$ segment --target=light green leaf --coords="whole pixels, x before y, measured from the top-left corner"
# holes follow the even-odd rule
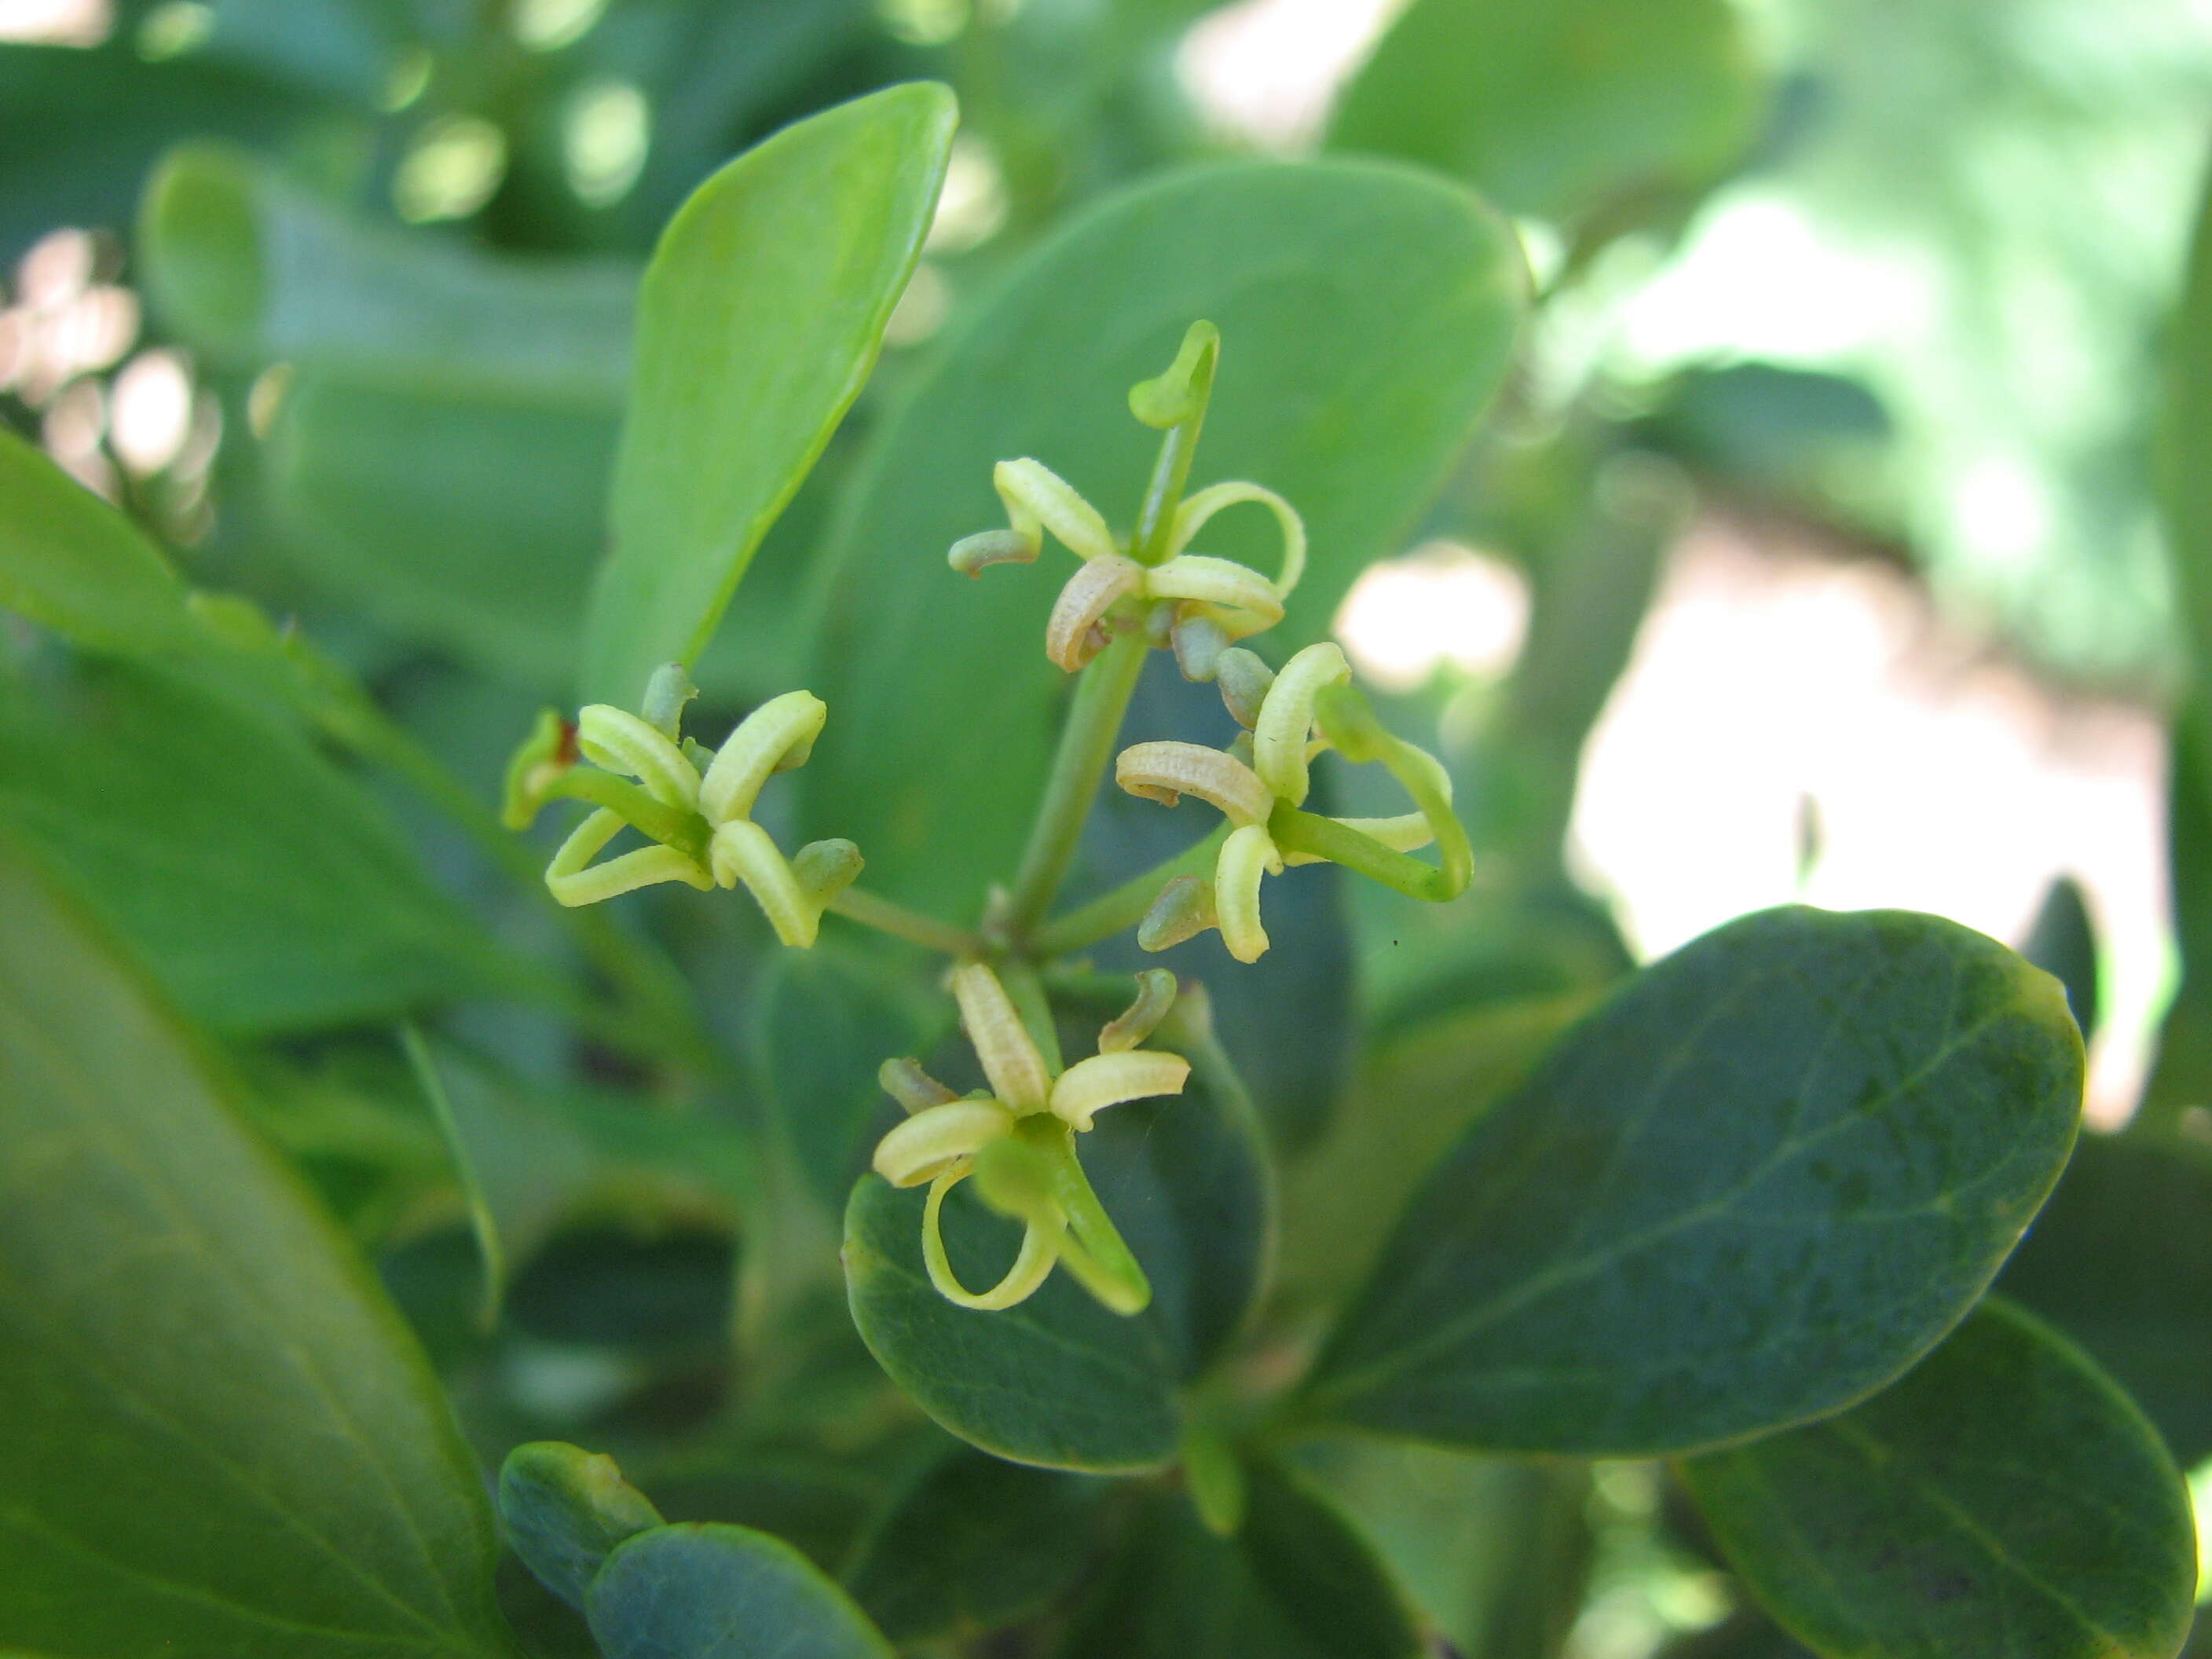
[[[489,1591],[495,1546],[477,1474],[429,1373],[387,1304],[289,1172],[242,1127],[201,1048],[145,991],[89,920],[8,844],[0,859],[0,1142],[9,1148],[0,1223],[0,1419],[16,1426],[0,1470],[0,1640],[78,1659],[286,1659],[309,1651],[334,1659],[458,1659],[507,1653]]]
[[[392,627],[519,683],[566,694],[593,567],[603,549],[607,483],[618,429],[615,408],[424,386],[383,387],[307,371],[289,390],[268,443],[266,483],[271,506],[301,569]]]
[[[185,588],[172,568],[120,514],[66,475],[46,455],[9,432],[0,432],[0,605],[88,648],[125,653],[159,653],[192,641],[195,632],[185,607]]]
[[[2187,1492],[2154,1431],[2121,1391],[2068,1342],[2020,1311],[1992,1300],[1898,1385],[1838,1417],[1686,1463],[1681,1470],[1730,1563],[1786,1628],[1828,1658],[2172,1659],[2190,1631],[2197,1554]]]
[[[721,1522],[661,1526],[637,1534],[615,1549],[591,1583],[586,1605],[591,1627],[608,1659],[891,1659],[891,1648],[838,1587],[786,1543],[764,1533]]]
[[[1341,597],[1364,564],[1397,548],[1500,382],[1522,310],[1525,273],[1511,228],[1463,189],[1401,167],[1336,160],[1309,164],[1243,161],[1194,168],[1115,193],[1038,248],[955,339],[875,440],[824,565],[835,595],[811,680],[833,715],[805,779],[808,834],[850,836],[869,857],[869,885],[942,915],[973,917],[989,882],[1014,869],[1048,765],[1067,678],[1043,657],[1044,622],[1070,566],[1064,553],[967,581],[946,568],[951,543],[1005,520],[991,478],[996,461],[1033,456],[1060,472],[1125,530],[1139,504],[1158,435],[1130,418],[1127,391],[1170,362],[1189,323],[1209,319],[1222,329],[1221,362],[1191,483],[1246,478],[1284,493],[1305,516],[1313,556],[1273,642],[1287,651],[1324,633]],[[1203,550],[1275,569],[1267,514],[1209,525]]]
[[[797,489],[865,382],[932,218],[957,114],[951,93],[933,82],[896,86],[805,118],[732,161],[697,189],[662,234],[639,296],[636,363],[614,483],[611,551],[595,585],[585,639],[585,699],[631,707],[659,663],[697,661],[761,538]]]
[[[895,1190],[872,1173],[854,1186],[846,1219],[844,1259],[851,1310],[860,1335],[894,1381],[945,1427],[997,1456],[1049,1467],[1109,1472],[1157,1468],[1174,1455],[1181,1429],[1175,1400],[1176,1364],[1165,1336],[1152,1315],[1123,1317],[1108,1310],[1060,1270],[1033,1297],[1008,1310],[984,1312],[957,1308],[931,1286],[921,1257],[922,1189]],[[951,1262],[965,1284],[988,1285],[1005,1271],[1019,1243],[1019,1227],[989,1213],[963,1184],[945,1201],[943,1233]]]
[[[1730,922],[1637,976],[1561,1042],[1528,1083],[1484,1117],[1429,1178],[1319,1363],[1306,1394],[1310,1417],[1473,1448],[1612,1456],[1681,1452],[1825,1415],[1890,1382],[1937,1341],[1978,1299],[2057,1180],[2075,1136],[2081,1098],[2082,1045],[2057,984],[1995,942],[1946,920],[1905,912],[1833,914],[1791,906]]]
[[[617,407],[627,377],[635,267],[612,261],[548,262],[495,258],[442,238],[350,222],[240,150],[198,144],[173,152],[149,185],[139,238],[150,293],[172,327],[207,354],[242,367],[278,361],[393,389],[519,395],[599,409]]]
[[[2136,1131],[2123,1136],[2084,1135],[2063,1179],[1996,1284],[2004,1295],[2060,1328],[2106,1368],[2148,1414],[2184,1468],[2212,1455],[2212,1148],[2195,1140]]]
[[[492,989],[547,989],[535,965],[509,957],[428,881],[389,821],[359,785],[329,764],[289,723],[167,672],[138,665],[85,663],[74,678],[40,691],[0,674],[0,817],[47,850],[147,959],[168,989],[195,1017],[233,1032],[301,1029],[390,1012],[430,1000]]]
[[[1103,1477],[1025,1468],[960,1446],[929,1467],[880,1513],[860,1541],[843,1577],[848,1589],[892,1641],[908,1644],[978,1635],[1042,1608],[1075,1584],[1097,1548],[1103,1501],[1115,1488]]]
[[[1764,87],[1741,9],[1730,0],[1553,0],[1540,6],[1504,3],[1499,0],[1414,0],[1345,93],[1330,135],[1332,145],[1419,161],[1465,178],[1514,212],[1561,221],[1613,204],[1624,197],[1706,183],[1736,157],[1754,135],[1764,110]]]
[[[1206,1530],[1182,1492],[1154,1490],[1126,1529],[1121,1555],[1075,1620],[1058,1659],[1413,1659],[1425,1650],[1405,1604],[1363,1540],[1332,1505],[1271,1464],[1246,1467],[1247,1512],[1237,1536],[1225,1540]]]

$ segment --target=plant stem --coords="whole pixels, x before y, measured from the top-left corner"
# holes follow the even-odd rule
[[[983,946],[975,933],[946,924],[856,886],[845,888],[829,902],[828,909],[859,924],[957,958],[978,956]]]
[[[1030,836],[1012,888],[1006,921],[1017,939],[1042,921],[1053,901],[1076,850],[1083,823],[1095,799],[1120,731],[1121,720],[1150,648],[1143,634],[1134,631],[1119,634],[1082,672]]]
[[[1373,837],[1333,819],[1304,811],[1280,803],[1268,822],[1268,833],[1283,851],[1309,854],[1346,867],[1410,896],[1437,903],[1455,897],[1465,884],[1454,884],[1452,872],[1385,846]]]
[[[1213,343],[1200,350],[1193,367],[1189,389],[1193,407],[1188,417],[1170,428],[1164,439],[1142,502],[1131,542],[1131,556],[1141,564],[1154,565],[1166,559],[1176,507],[1181,501],[1210,398],[1218,351],[1218,335]]]
[[[1028,940],[1030,950],[1040,960],[1066,954],[1121,932],[1140,922],[1166,883],[1181,875],[1210,873],[1231,829],[1225,821],[1203,840],[1149,871],[1038,927]]]

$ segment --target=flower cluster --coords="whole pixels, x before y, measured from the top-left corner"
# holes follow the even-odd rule
[[[880,1074],[885,1088],[912,1115],[885,1135],[872,1156],[875,1170],[895,1187],[930,1186],[923,1216],[923,1257],[933,1284],[950,1301],[972,1310],[1004,1310],[1028,1298],[1060,1262],[1108,1307],[1128,1315],[1147,1305],[1150,1286],[1089,1187],[1073,1152],[1073,1137],[1091,1128],[1097,1112],[1128,1101],[1181,1093],[1191,1066],[1182,1056],[1138,1047],[1168,1013],[1175,1000],[1174,977],[1161,969],[1147,971],[1136,1005],[1101,1031],[1098,1054],[1054,1073],[993,969],[979,961],[956,966],[949,983],[989,1087],[959,1097],[908,1059],[888,1061]],[[1013,1265],[991,1290],[973,1293],[960,1282],[945,1255],[940,1215],[946,1194],[973,1175],[988,1205],[1025,1224],[1023,1242]]]
[[[857,877],[864,861],[853,842],[837,838],[809,843],[789,860],[751,816],[760,791],[771,775],[804,764],[827,719],[826,705],[804,690],[785,693],[755,708],[714,751],[680,738],[681,707],[694,694],[679,665],[671,665],[655,674],[643,717],[604,703],[585,707],[572,727],[548,710],[510,764],[503,817],[510,829],[525,829],[548,799],[567,795],[595,805],[556,851],[545,873],[548,888],[564,906],[589,904],[648,885],[674,880],[702,890],[745,885],[785,945],[811,946],[827,905]],[[626,827],[653,843],[596,863],[599,854]]]

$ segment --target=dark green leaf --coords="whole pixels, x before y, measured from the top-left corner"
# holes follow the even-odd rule
[[[1686,1450],[1811,1419],[1859,1400],[1905,1371],[1973,1305],[2056,1181],[2074,1138],[2081,1099],[2082,1046],[2057,984],[1986,938],[1942,919],[1899,911],[1835,915],[1793,906],[1735,921],[1641,974],[1562,1042],[1529,1083],[1480,1121],[1424,1187],[1316,1369],[1307,1401],[1312,1416],[1467,1447],[1620,1455]]]
[[[896,1190],[872,1174],[855,1185],[847,1214],[844,1256],[853,1316],[864,1340],[892,1379],[945,1427],[999,1457],[1051,1467],[1111,1472],[1155,1468],[1172,1457],[1181,1432],[1175,1399],[1176,1361],[1164,1334],[1151,1315],[1126,1317],[1109,1312],[1060,1270],[1030,1299],[1004,1312],[956,1308],[931,1286],[921,1257],[922,1189]],[[964,1186],[953,1191],[944,1206],[944,1234],[951,1265],[965,1283],[987,1285],[1004,1272],[1019,1243],[1019,1229],[986,1211]]]
[[[606,483],[617,433],[614,409],[426,386],[379,387],[308,371],[289,390],[270,438],[267,484],[277,521],[292,535],[296,560],[307,574],[405,635],[448,649],[464,659],[533,687],[567,690],[593,566],[603,549]]]
[[[954,100],[943,86],[925,82],[897,86],[806,118],[732,162],[696,191],[665,231],[639,295],[637,361],[613,489],[613,550],[595,586],[585,641],[584,689],[587,698],[632,706],[653,669],[666,660],[696,661],[766,530],[798,488],[865,381],[932,219],[956,120]]]
[[[1235,1539],[1223,1539],[1206,1530],[1181,1492],[1155,1491],[1127,1527],[1121,1556],[1077,1619],[1059,1659],[1413,1659],[1423,1648],[1404,1603],[1364,1542],[1334,1507],[1272,1465],[1246,1468],[1247,1505],[1243,1526]]]
[[[540,983],[532,965],[505,957],[453,902],[433,888],[382,812],[358,785],[328,763],[286,723],[150,666],[88,664],[72,682],[42,694],[0,675],[0,815],[58,860],[193,1015],[232,1031],[297,1029],[385,1013],[440,997]]]
[[[781,1540],[746,1528],[717,1522],[664,1526],[640,1534],[615,1550],[590,1586],[586,1609],[593,1633],[609,1659],[891,1659],[891,1648],[837,1587]]]
[[[2212,1150],[2193,1141],[2136,1133],[2118,1138],[2088,1134],[2078,1145],[2064,1176],[1997,1282],[2004,1294],[2056,1324],[2087,1348],[2142,1406],[2185,1468],[2212,1455]]]
[[[342,1659],[506,1654],[489,1598],[494,1542],[474,1468],[430,1375],[388,1305],[290,1174],[241,1127],[199,1047],[146,994],[91,923],[9,848],[0,858],[0,1142],[9,1148],[0,1222],[0,1419],[17,1426],[0,1473],[0,1642],[87,1659],[281,1659],[307,1652]]]
[[[1511,229],[1464,191],[1399,168],[1340,161],[1298,165],[1246,161],[1190,169],[1111,196],[1038,249],[955,340],[876,441],[828,557],[836,599],[811,678],[833,714],[805,780],[809,833],[851,836],[868,855],[870,886],[946,915],[974,915],[989,882],[1014,868],[1048,764],[1066,678],[1043,658],[1043,623],[1067,567],[1065,554],[967,582],[945,568],[950,544],[1005,519],[991,480],[996,461],[1030,455],[1056,469],[1115,522],[1133,518],[1158,437],[1129,416],[1127,389],[1162,370],[1194,319],[1211,319],[1223,330],[1221,364],[1192,483],[1249,478],[1284,493],[1304,514],[1314,554],[1279,640],[1289,648],[1318,635],[1356,574],[1406,532],[1499,384],[1522,308],[1525,275]],[[1204,549],[1275,568],[1261,514],[1224,516]]]
[[[893,1642],[910,1644],[981,1633],[1038,1610],[1073,1586],[1097,1546],[1101,1505],[1112,1486],[1101,1478],[1011,1464],[963,1447],[931,1466],[876,1519],[842,1577],[853,1596]]]
[[[2159,1028],[2156,1058],[2141,1105],[2143,1121],[2170,1127],[2192,1109],[2212,1106],[2212,711],[2189,707],[2179,712],[2168,746],[2166,844],[2172,924],[2181,959],[2182,978]]]
[[[1990,1303],[1898,1385],[1836,1418],[1687,1462],[1682,1471],[1730,1561],[1785,1627],[1831,1659],[1873,1654],[1889,1659],[2172,1659],[2190,1628],[2197,1558],[2187,1491],[2153,1430],[2117,1387],[2055,1333],[2000,1302]]]
[[[140,233],[149,289],[172,325],[191,343],[224,361],[251,366],[276,360],[389,388],[520,397],[611,410],[625,386],[635,267],[604,262],[535,263],[495,258],[431,235],[350,222],[240,151],[195,145],[170,156],[149,187]]]
[[[2098,940],[2082,889],[2071,876],[2061,876],[2051,882],[2021,950],[2024,957],[2057,979],[2065,989],[2068,1003],[2087,1041],[2097,1030],[2100,1006]]]
[[[1415,0],[1345,93],[1330,137],[1334,145],[1416,160],[1465,178],[1515,212],[1563,221],[1630,195],[1705,183],[1738,155],[1755,132],[1765,100],[1744,15],[1729,0],[1558,0],[1541,5],[1499,4],[1497,0]]]
[[[537,1442],[517,1447],[504,1459],[497,1486],[501,1522],[508,1541],[542,1583],[574,1607],[583,1609],[589,1584],[612,1551],[629,1537],[662,1523],[661,1516],[642,1493],[627,1483],[614,1459],[559,1442]]]

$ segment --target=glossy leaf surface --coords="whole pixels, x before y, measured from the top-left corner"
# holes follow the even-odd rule
[[[1103,1308],[1061,1270],[1019,1306],[995,1313],[963,1310],[946,1301],[929,1283],[921,1255],[922,1189],[896,1190],[871,1174],[854,1186],[846,1219],[844,1259],[852,1314],[864,1340],[894,1381],[945,1427],[999,1457],[1057,1468],[1109,1471],[1155,1468],[1173,1455],[1181,1430],[1175,1401],[1176,1360],[1164,1334],[1149,1314],[1124,1318]],[[944,1237],[953,1268],[969,1285],[988,1285],[1005,1271],[1018,1245],[1019,1228],[991,1214],[962,1187],[951,1193],[944,1207]]]
[[[2112,1382],[2055,1333],[1999,1301],[1989,1303],[1900,1383],[1840,1416],[1686,1463],[1682,1472],[1732,1564],[1785,1626],[1822,1655],[1936,1659],[1964,1654],[2014,1659],[2172,1659],[2189,1631],[2197,1558],[2186,1491],[2152,1428]]]
[[[1899,1376],[1972,1307],[2057,1178],[2079,1120],[2083,1060],[2078,1033],[2056,982],[1984,937],[1938,918],[1903,912],[1830,914],[1793,906],[1733,921],[1642,973],[1563,1040],[1528,1083],[1478,1123],[1418,1194],[1309,1384],[1309,1412],[1335,1421],[1468,1447],[1618,1456],[1685,1450],[1803,1420],[1848,1405]]]
[[[611,501],[614,546],[596,584],[586,629],[582,675],[586,698],[630,708],[659,663],[696,661],[762,537],[797,489],[864,383],[932,219],[957,114],[951,95],[941,85],[899,85],[808,118],[732,162],[698,189],[665,230],[639,295],[636,362]]]
[[[1764,100],[1744,17],[1729,0],[1567,0],[1521,6],[1490,0],[1415,0],[1344,94],[1330,138],[1337,147],[1403,156],[1465,178],[1516,213],[1567,219],[1632,192],[1700,183],[1721,170],[1753,137]]]
[[[805,781],[809,833],[852,836],[868,854],[870,884],[909,902],[972,916],[994,872],[1013,869],[1047,767],[1066,678],[1043,658],[1043,623],[1070,567],[1065,552],[966,581],[945,567],[951,543],[1005,520],[991,477],[996,461],[1032,455],[1060,472],[1126,532],[1140,498],[1158,435],[1130,418],[1127,389],[1169,364],[1191,321],[1209,319],[1222,329],[1222,360],[1191,483],[1246,478],[1284,493],[1305,516],[1313,556],[1281,629],[1268,639],[1291,649],[1319,635],[1362,566],[1395,548],[1499,384],[1522,309],[1525,271],[1510,228],[1463,190],[1395,167],[1340,161],[1297,165],[1247,161],[1192,168],[1110,196],[1037,249],[957,337],[876,439],[830,551],[834,600],[810,680],[836,713]],[[1276,568],[1267,514],[1225,514],[1194,549]]]
[[[0,1138],[9,1148],[0,1222],[0,1419],[37,1430],[15,1435],[0,1473],[0,1641],[71,1659],[277,1659],[309,1651],[341,1659],[506,1654],[489,1597],[494,1543],[475,1469],[433,1379],[390,1307],[292,1175],[243,1127],[199,1047],[148,994],[95,926],[7,844],[0,860]]]
[[[688,1523],[652,1528],[617,1547],[594,1577],[587,1595],[587,1617],[607,1659],[890,1659],[891,1648],[836,1584],[784,1542],[764,1533],[725,1523]]]
[[[1121,1556],[1076,1619],[1060,1659],[1412,1659],[1424,1650],[1407,1608],[1365,1543],[1333,1505],[1273,1466],[1248,1466],[1244,1525],[1234,1539],[1223,1539],[1206,1530],[1182,1492],[1153,1492],[1125,1531]]]

